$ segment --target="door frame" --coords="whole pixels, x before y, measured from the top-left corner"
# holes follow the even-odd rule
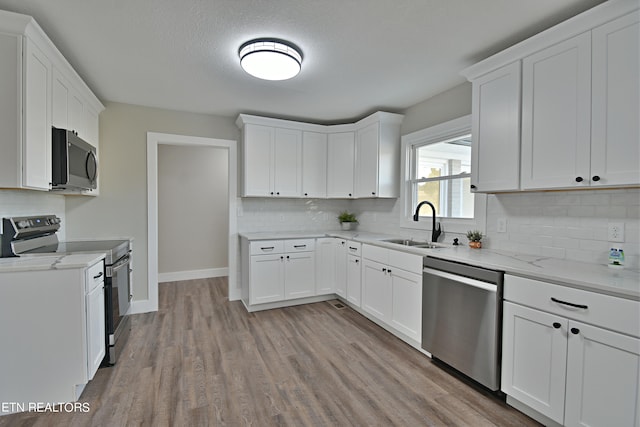
[[[148,228],[147,240],[148,272],[148,298],[143,307],[137,307],[136,312],[158,311],[158,145],[187,146],[204,146],[227,149],[228,154],[228,193],[229,203],[228,258],[228,296],[230,301],[240,299],[240,291],[237,278],[237,258],[238,246],[237,223],[237,141],[229,140],[151,132],[147,132],[147,206]]]

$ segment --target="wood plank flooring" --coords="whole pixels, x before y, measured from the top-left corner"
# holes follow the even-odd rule
[[[90,406],[89,413],[24,413],[0,417],[0,426],[386,426],[535,426],[539,424],[493,397],[445,371],[423,355],[349,308],[339,309],[326,302],[247,314],[241,302],[229,302],[226,297],[226,278],[159,284],[159,312],[132,316],[131,336],[116,367],[100,369],[80,398]]]

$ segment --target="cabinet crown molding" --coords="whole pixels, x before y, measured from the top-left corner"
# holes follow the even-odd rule
[[[556,25],[485,59],[461,71],[460,74],[470,81],[496,69],[514,62],[545,48],[585,32],[589,31],[598,26],[620,17],[639,8],[638,0],[609,0],[586,11]]]
[[[358,121],[353,123],[330,125],[323,125],[312,123],[295,121],[244,114],[240,114],[236,120],[236,124],[238,128],[242,129],[245,124],[250,124],[279,127],[283,128],[325,133],[354,131],[362,127],[375,122],[382,122],[400,125],[405,115],[400,114],[378,111]]]

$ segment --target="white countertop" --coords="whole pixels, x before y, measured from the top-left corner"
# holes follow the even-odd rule
[[[310,232],[239,233],[241,236],[251,240],[269,240],[331,236],[347,239],[431,257],[474,265],[485,268],[503,271],[506,273],[550,282],[562,285],[640,301],[640,271],[636,269],[612,269],[604,264],[594,264],[564,260],[548,257],[488,249],[472,249],[465,245],[455,246],[442,244],[439,248],[429,249],[414,248],[381,241],[383,239],[393,238],[398,236],[375,233],[352,231],[314,231]]]
[[[105,253],[80,253],[82,254],[59,255],[53,255],[26,257],[0,258],[0,272],[32,271],[39,270],[50,270],[63,269],[84,268],[89,267],[105,258]]]

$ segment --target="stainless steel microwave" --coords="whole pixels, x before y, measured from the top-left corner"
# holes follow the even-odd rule
[[[80,138],[74,131],[52,127],[52,190],[59,190],[65,189],[78,190],[88,190],[97,188],[97,180],[98,166],[95,147]]]

